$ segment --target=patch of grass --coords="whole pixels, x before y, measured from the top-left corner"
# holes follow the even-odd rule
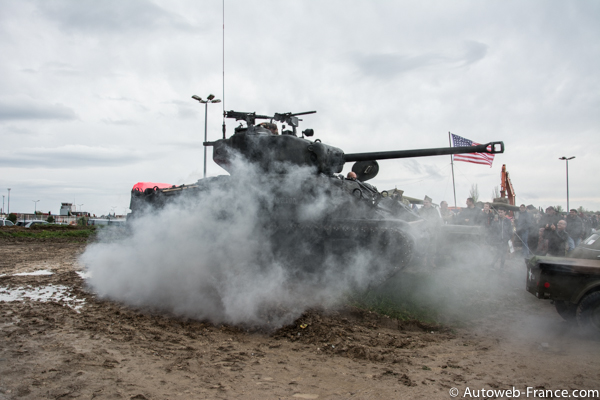
[[[448,278],[448,274],[438,270],[423,270],[425,271],[401,272],[390,278],[380,285],[361,292],[352,293],[349,297],[349,301],[353,306],[382,314],[400,320],[416,320],[430,324],[438,324],[454,326],[461,324],[464,319],[463,315],[457,315],[457,310],[461,310],[469,296],[468,291],[458,284],[456,278],[452,281]],[[462,280],[470,287],[469,280]]]
[[[96,233],[96,228],[93,226],[88,227],[64,226],[43,226],[28,228],[11,227],[10,229],[4,229],[0,230],[0,236],[11,238],[21,238],[44,239],[67,238],[88,238]]]
[[[351,304],[356,307],[372,311],[402,320],[415,319],[423,322],[439,324],[456,328],[470,326],[481,319],[488,319],[504,315],[508,312],[518,312],[535,298],[525,291],[521,282],[525,273],[523,261],[520,257],[507,260],[505,267],[502,271],[493,270],[486,265],[472,264],[455,264],[441,265],[437,268],[414,268],[398,273],[379,286],[363,292],[353,293],[350,297]]]
[[[410,297],[378,290],[369,290],[364,292],[354,293],[349,297],[349,304],[355,307],[375,312],[382,315],[386,315],[392,318],[400,320],[416,320],[428,323],[438,323],[439,316],[436,310],[414,301]]]

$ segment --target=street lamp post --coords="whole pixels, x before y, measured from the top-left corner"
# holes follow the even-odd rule
[[[7,214],[11,215],[10,214],[10,192],[11,188],[8,188],[8,204],[7,206],[8,210]]]
[[[567,211],[568,213],[570,209],[569,202],[569,178],[568,165],[568,161],[573,159],[576,157],[574,156],[568,158],[564,156],[558,159],[561,160],[565,160],[566,162],[566,173],[567,201]]]
[[[2,213],[4,213],[5,210],[4,205],[5,195],[2,195],[3,199]]]
[[[37,219],[37,202],[41,201],[39,200],[32,200],[33,203],[34,201],[34,219]]]
[[[200,97],[196,95],[193,95],[192,98],[205,105],[205,123],[204,142],[207,142],[207,107],[208,103],[219,103],[222,101],[219,99],[215,99],[215,95],[211,94],[210,93],[206,100],[204,100]],[[203,177],[206,178],[207,160],[207,149],[205,144],[204,147],[204,162]]]

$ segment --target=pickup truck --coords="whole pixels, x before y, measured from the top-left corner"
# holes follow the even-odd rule
[[[559,315],[568,321],[575,321],[582,329],[600,334],[600,233],[595,233],[586,239],[566,257],[533,257],[526,261],[527,269],[527,291],[539,298],[552,300]]]

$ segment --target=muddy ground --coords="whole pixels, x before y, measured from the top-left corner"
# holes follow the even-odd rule
[[[504,284],[506,296],[491,300],[484,289],[480,291],[482,312],[464,321],[437,325],[395,320],[348,306],[337,310],[311,310],[293,324],[274,332],[248,332],[229,326],[215,326],[207,322],[178,319],[167,315],[155,315],[98,298],[86,290],[77,257],[85,249],[86,241],[49,239],[45,241],[27,239],[11,240],[0,237],[0,307],[0,399],[260,399],[447,399],[451,388],[458,388],[460,399],[468,386],[470,390],[517,389],[600,389],[600,343],[597,338],[584,336],[559,317],[550,302],[538,300],[525,291],[525,268],[522,259],[514,257],[491,285]],[[33,300],[30,294],[48,287],[51,293]],[[47,270],[51,275],[14,275]],[[480,393],[477,398],[498,398]],[[471,301],[469,310],[480,305]]]

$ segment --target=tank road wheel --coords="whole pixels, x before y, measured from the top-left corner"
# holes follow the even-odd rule
[[[335,222],[324,226],[305,224],[280,224],[270,227],[270,237],[273,244],[273,251],[275,258],[295,274],[299,276],[306,274],[319,274],[327,267],[324,263],[331,257],[333,264],[340,268],[352,263],[354,255],[369,253],[373,257],[369,272],[388,278],[400,270],[409,263],[414,253],[415,240],[410,233],[401,231],[397,229],[377,227],[372,224],[340,223]]]
[[[384,255],[390,263],[395,265],[395,268],[401,269],[407,265],[412,258],[414,251],[414,239],[408,234],[395,229],[390,229],[382,232],[379,237],[378,243],[378,248],[382,255]]]
[[[270,239],[273,246],[273,254],[276,260],[289,269],[298,273],[311,272],[313,273],[320,270],[320,266],[323,260],[323,246],[322,242],[323,238],[322,229],[316,226],[310,226],[290,223],[286,225],[282,224],[277,225],[272,228]]]
[[[576,317],[579,327],[589,332],[595,332],[596,334],[600,334],[600,290],[592,293],[587,294],[580,302],[576,312]]]
[[[377,283],[380,283],[390,278],[405,267],[411,260],[414,253],[415,241],[411,234],[399,230],[394,228],[364,228],[363,231],[368,232],[366,237],[359,238],[360,243],[364,246],[364,251],[370,251],[373,257],[370,273],[380,275]]]
[[[577,305],[567,302],[558,300],[554,300],[554,304],[557,312],[564,320],[568,321],[572,321],[576,318]]]

